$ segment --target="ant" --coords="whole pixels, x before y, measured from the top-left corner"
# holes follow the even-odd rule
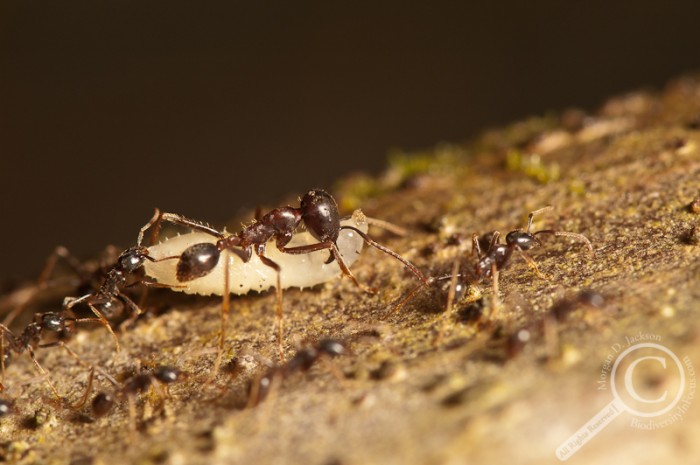
[[[117,399],[121,399],[126,398],[128,403],[132,435],[136,430],[136,407],[135,400],[136,396],[147,391],[155,382],[162,387],[166,396],[170,397],[169,386],[174,383],[185,379],[187,375],[176,367],[164,365],[159,365],[152,370],[144,373],[137,374],[126,380],[120,387],[116,381],[109,379],[115,387],[114,393],[110,393],[103,391],[99,392],[93,399],[91,409],[95,417],[103,417],[111,411]]]
[[[475,232],[472,236],[473,252],[477,254],[478,262],[473,270],[478,280],[493,275],[495,281],[496,273],[508,265],[514,251],[518,251],[521,255],[535,271],[539,277],[544,278],[534,260],[524,251],[543,245],[537,236],[543,234],[549,234],[577,239],[585,243],[591,253],[594,253],[592,245],[588,238],[582,234],[564,231],[558,231],[549,229],[530,232],[534,216],[552,209],[552,206],[547,206],[540,209],[530,212],[526,230],[518,229],[511,231],[506,235],[505,244],[500,243],[500,232],[494,231],[491,235],[486,253],[482,254],[481,243],[485,241],[486,237],[479,238]]]
[[[359,288],[368,293],[376,293],[376,290],[361,284],[349,269],[344,256],[348,254],[356,256],[361,245],[349,248],[346,254],[340,250],[339,241],[343,232],[348,231],[359,236],[364,242],[397,259],[417,277],[423,285],[428,285],[428,281],[420,271],[405,258],[371,239],[361,228],[368,220],[361,213],[354,215],[351,220],[341,222],[336,200],[328,193],[320,189],[309,190],[301,199],[299,208],[289,206],[274,209],[264,215],[256,214],[256,221],[234,234],[217,231],[209,226],[174,213],[159,213],[154,232],[155,237],[162,221],[185,226],[213,237],[215,242],[188,243],[191,239],[181,236],[187,246],[179,255],[162,258],[158,260],[177,259],[175,278],[177,283],[190,282],[210,275],[219,262],[222,252],[229,252],[240,258],[242,264],[249,264],[246,285],[237,282],[233,289],[230,285],[229,260],[224,260],[223,281],[223,290],[200,287],[193,282],[185,292],[219,293],[223,294],[222,315],[222,328],[216,367],[218,367],[222,356],[224,344],[224,331],[230,310],[230,292],[243,293],[255,287],[260,290],[271,285],[266,281],[264,267],[273,270],[276,275],[279,353],[283,359],[282,293],[284,272],[289,262],[289,268],[296,268],[297,280],[289,284],[285,275],[285,286],[311,286],[327,280],[330,276],[314,277],[309,264],[312,260],[294,262],[283,255],[303,255],[328,250],[330,254],[322,265],[328,265],[335,262],[344,276],[349,277]],[[315,242],[291,246],[292,239],[304,233],[295,233],[302,224]],[[268,256],[267,243],[274,240],[278,252],[274,261]],[[147,268],[147,274],[161,281],[160,276],[150,274]],[[255,254],[259,262],[250,262]]]
[[[272,388],[273,382],[277,379],[284,380],[296,372],[306,372],[323,357],[328,357],[333,358],[345,354],[347,349],[343,343],[335,339],[322,339],[316,344],[308,346],[300,350],[286,363],[282,365],[270,367],[263,375],[259,377],[250,385],[248,407],[254,407],[260,404],[267,396]]]
[[[477,255],[477,261],[471,270],[468,267],[465,274],[459,273],[460,263],[456,260],[450,275],[430,278],[431,283],[450,280],[448,295],[447,309],[467,291],[472,283],[477,283],[488,277],[492,277],[493,289],[493,308],[498,308],[498,280],[499,272],[509,264],[513,254],[516,251],[532,266],[539,277],[544,278],[535,261],[525,252],[543,244],[538,235],[549,234],[559,237],[571,237],[584,243],[591,253],[594,253],[592,245],[587,237],[578,233],[548,229],[531,232],[533,219],[537,215],[553,208],[547,206],[529,213],[526,229],[519,228],[506,233],[505,244],[500,242],[500,235],[498,231],[479,237],[475,232],[472,236],[472,254]],[[421,288],[417,288],[412,291],[397,304],[394,309],[396,311],[403,307],[415,294]],[[437,342],[442,336],[442,330],[440,330],[435,340]]]
[[[133,319],[142,314],[143,310],[130,298],[124,293],[123,289],[137,283],[153,287],[172,287],[149,281],[140,275],[135,282],[129,284],[129,277],[142,270],[143,265],[147,261],[155,262],[156,260],[150,256],[148,248],[142,245],[144,233],[159,219],[157,211],[149,222],[141,228],[137,240],[137,245],[127,249],[119,255],[114,266],[107,271],[101,285],[97,290],[87,293],[80,297],[65,297],[63,305],[64,311],[69,311],[77,305],[82,303],[86,304],[97,318],[99,323],[105,326],[115,341],[116,351],[120,351],[119,341],[108,319],[117,317],[123,313],[124,305],[132,309]]]
[[[55,396],[61,401],[62,397],[50,380],[47,372],[36,359],[35,349],[60,346],[65,350],[82,365],[89,366],[73,351],[64,343],[73,337],[77,323],[86,322],[99,322],[99,318],[77,318],[73,316],[68,316],[67,312],[48,312],[40,314],[36,314],[33,321],[26,326],[18,337],[6,326],[0,323],[0,357],[0,366],[3,379],[6,363],[10,358],[12,352],[19,354],[27,352],[38,370]],[[44,343],[41,342],[47,332],[53,333],[53,341]],[[4,345],[6,339],[9,345]]]

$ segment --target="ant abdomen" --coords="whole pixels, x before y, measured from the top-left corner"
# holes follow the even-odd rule
[[[217,246],[212,243],[199,243],[189,247],[183,251],[176,265],[176,278],[178,282],[187,282],[208,275],[219,262],[220,252]]]

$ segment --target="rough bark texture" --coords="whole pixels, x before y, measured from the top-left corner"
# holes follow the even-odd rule
[[[0,460],[22,463],[207,463],[399,464],[486,463],[557,463],[555,448],[613,399],[608,383],[599,384],[608,356],[631,337],[665,345],[682,359],[700,364],[698,311],[700,292],[700,77],[679,78],[659,94],[638,92],[609,100],[596,115],[572,111],[556,116],[530,119],[486,134],[470,144],[442,146],[431,152],[394,156],[386,174],[377,180],[358,175],[340,182],[336,192],[342,208],[361,206],[367,214],[408,228],[405,238],[371,230],[372,235],[432,276],[447,276],[457,258],[463,271],[474,266],[470,240],[472,232],[508,231],[524,225],[528,212],[552,204],[554,209],[535,218],[535,227],[584,233],[594,245],[594,257],[580,243],[565,237],[542,236],[543,246],[530,252],[546,279],[541,279],[518,253],[500,276],[500,298],[495,300],[490,280],[471,286],[469,295],[445,311],[447,280],[438,281],[394,312],[395,305],[418,283],[395,259],[369,249],[353,270],[361,281],[379,289],[378,295],[366,295],[344,278],[313,289],[284,291],[286,355],[292,357],[296,345],[330,336],[345,341],[351,352],[275,383],[270,396],[257,407],[245,409],[248,383],[265,370],[264,360],[277,360],[275,293],[234,297],[225,357],[238,357],[238,369],[210,380],[219,328],[220,299],[181,296],[167,291],[150,293],[144,308],[159,308],[120,333],[123,352],[116,356],[111,339],[102,328],[86,329],[69,345],[86,360],[121,379],[147,365],[172,364],[189,373],[189,378],[171,387],[169,399],[156,387],[135,399],[137,432],[131,432],[128,404],[121,401],[109,415],[95,420],[88,405],[76,410],[58,406],[27,356],[17,357],[6,373],[4,398],[14,398],[13,413],[0,419]],[[677,423],[650,431],[632,427],[633,416],[625,412],[570,460],[574,463],[687,463],[700,457],[700,401],[694,401]],[[60,349],[38,349],[37,354],[60,392],[74,404],[83,394],[88,373]],[[552,312],[585,289],[600,293],[606,301],[597,308],[571,303],[568,316],[555,325]],[[646,369],[638,373],[653,395],[678,384],[671,371]],[[694,392],[694,377],[686,363],[686,398]],[[531,339],[521,344],[512,336],[526,327]],[[94,390],[109,390],[109,384],[98,379]],[[482,293],[483,309],[473,302]]]

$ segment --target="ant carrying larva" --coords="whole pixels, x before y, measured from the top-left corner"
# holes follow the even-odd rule
[[[279,353],[283,358],[282,289],[289,287],[311,287],[341,275],[349,277],[362,290],[372,293],[376,291],[360,283],[348,268],[358,259],[364,242],[399,260],[426,286],[428,281],[419,270],[403,257],[371,239],[367,234],[369,220],[358,209],[351,217],[341,220],[336,202],[331,195],[319,188],[308,192],[302,197],[298,208],[289,206],[274,209],[234,234],[218,231],[204,224],[173,213],[161,213],[155,227],[157,231],[163,221],[191,228],[194,232],[169,239],[149,248],[149,254],[156,261],[144,264],[146,275],[164,285],[185,293],[223,295],[221,336],[216,364],[217,369],[223,352],[225,332],[230,306],[230,294],[244,294],[252,290],[260,291],[275,287],[277,294]],[[301,225],[305,226],[306,231],[296,232]],[[169,262],[171,258],[177,260],[175,267]],[[222,253],[226,259],[220,260]]]

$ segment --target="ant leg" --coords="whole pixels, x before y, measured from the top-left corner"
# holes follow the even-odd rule
[[[448,319],[448,315],[451,313],[454,303],[456,293],[457,279],[459,275],[459,259],[455,259],[451,272],[450,283],[445,310],[441,318],[441,322],[440,327],[433,341],[433,346],[437,346],[443,337]]]
[[[5,365],[5,360],[6,356],[5,351],[5,333],[12,335],[8,328],[1,324],[0,325],[0,391],[3,390],[6,366]]]
[[[278,340],[280,361],[284,361],[283,342],[283,312],[282,299],[281,276],[281,268],[277,263],[265,256],[265,243],[256,246],[256,252],[262,263],[275,270],[277,279],[276,287],[278,318]]]
[[[497,316],[499,312],[500,307],[499,288],[499,271],[496,263],[492,263],[491,271],[492,279],[493,293],[491,315],[491,319]]]
[[[135,395],[130,393],[126,396],[127,398],[129,414],[130,422],[130,430],[129,434],[133,444],[135,443],[137,430],[136,419],[137,414],[136,409]]]
[[[99,311],[92,303],[88,302],[87,304],[91,310],[100,321],[101,324],[106,327],[106,328],[112,336],[114,340],[116,348],[116,352],[119,353],[121,349],[118,338],[114,332],[112,327],[107,319]]]
[[[415,288],[408,292],[408,294],[399,301],[399,303],[394,306],[391,312],[387,312],[387,317],[391,313],[395,313],[402,309],[405,304],[409,302],[413,298],[417,292],[421,290],[423,286],[418,284]]]
[[[92,390],[94,377],[94,368],[92,368],[89,375],[87,385],[83,397],[75,403],[68,406],[70,409],[75,410],[81,409],[85,405],[89,398],[90,394]]]
[[[36,358],[34,351],[31,346],[27,346],[27,350],[32,361],[44,378],[47,384],[55,396],[60,402],[64,399],[60,395],[50,379],[48,373],[39,363]]]
[[[339,229],[351,229],[361,236],[366,243],[391,256],[403,263],[423,284],[424,286],[428,287],[428,281],[422,273],[409,261],[397,253],[371,239],[368,235],[356,228],[351,226],[343,226]]]
[[[143,226],[140,229],[137,239],[137,246],[141,247],[143,243],[143,238],[146,231],[150,228],[155,225],[151,238],[151,244],[153,244],[160,230],[162,217],[159,208],[154,208],[154,214],[150,220]]]
[[[481,260],[482,256],[482,252],[481,247],[479,242],[479,238],[478,234],[474,233],[472,235],[472,256],[476,254],[477,260]],[[494,250],[494,249],[499,242],[500,236],[500,231],[493,231],[489,244],[487,251],[487,254]]]
[[[221,331],[219,343],[218,353],[216,358],[212,375],[212,378],[217,375],[220,367],[224,351],[226,331],[227,329],[230,312],[230,281],[229,266],[230,262],[228,254],[224,254],[224,291],[222,297],[221,322]]]
[[[349,269],[345,263],[335,244],[331,242],[331,252],[336,261],[340,267],[343,275],[347,276],[364,292],[371,294],[376,294],[377,290],[374,288],[366,286],[358,281],[354,275]]]
[[[38,278],[37,287],[42,288],[48,280],[54,269],[59,258],[63,259],[68,264],[71,269],[78,277],[82,277],[84,273],[83,265],[76,257],[72,255],[66,247],[62,246],[58,246],[49,256]]]
[[[472,256],[476,254],[477,260],[481,260],[482,254],[481,249],[478,238],[478,234],[473,232],[472,237]]]
[[[362,290],[367,293],[376,294],[378,290],[366,286],[359,282],[354,275],[349,269],[343,260],[335,244],[331,240],[319,243],[289,248],[285,247],[278,247],[279,250],[285,253],[294,254],[305,254],[320,250],[329,249],[331,252],[332,256],[337,262],[343,274],[348,277]],[[350,228],[357,231],[355,228],[349,227],[344,228]]]
[[[153,230],[151,234],[150,241],[151,246],[155,244],[162,225],[162,216],[161,211],[157,208],[154,209],[154,214],[150,220],[146,224],[140,228],[137,240],[137,247],[143,247],[143,238],[147,230],[153,226]],[[144,288],[139,300],[140,306],[144,305],[148,292],[147,284]],[[147,255],[146,258],[152,261],[157,261]]]
[[[140,306],[127,296],[121,292],[117,294],[123,301],[127,307],[131,309],[131,315],[117,326],[121,329],[122,327],[127,328],[132,327],[138,317],[144,313]],[[144,298],[146,296],[141,296]],[[143,290],[145,291],[147,288]]]
[[[134,301],[124,294],[120,293],[118,294],[127,305],[127,306],[131,308],[136,315],[136,317],[137,317],[143,314],[144,312]]]
[[[494,249],[499,242],[500,236],[500,232],[496,230],[496,231],[493,232],[489,245],[488,253],[489,251],[489,253],[494,250]]]
[[[20,299],[20,303],[15,306],[3,319],[2,324],[8,326],[13,322],[16,317],[24,311],[38,292],[48,287],[49,280],[56,266],[58,259],[62,259],[67,263],[71,270],[81,281],[85,274],[82,263],[74,256],[70,253],[68,249],[62,246],[58,246],[48,257],[40,273],[36,283],[26,296]]]
[[[134,285],[139,284],[143,285],[147,287],[171,289],[176,288],[183,288],[187,286],[183,285],[174,285],[161,283],[148,279],[143,279],[135,283],[129,285],[126,287],[130,287]],[[178,258],[180,257],[171,257],[173,258]]]
[[[532,257],[531,257],[525,252],[519,249],[518,250],[523,259],[525,259],[528,264],[533,268],[539,278],[546,280],[547,280],[546,276],[540,272],[538,266]]]

